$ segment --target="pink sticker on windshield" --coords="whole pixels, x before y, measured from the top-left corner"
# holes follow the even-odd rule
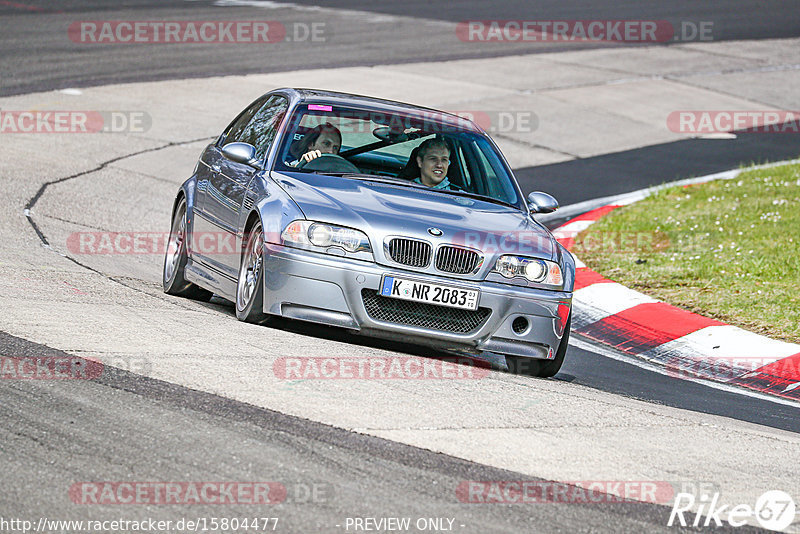
[[[311,104],[307,107],[309,111],[326,111],[331,112],[332,110],[332,106],[326,105],[317,105]]]

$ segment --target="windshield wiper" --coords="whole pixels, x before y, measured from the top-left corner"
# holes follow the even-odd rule
[[[369,174],[367,173],[355,173],[351,171],[329,171],[300,169],[292,169],[292,172],[296,172],[348,178],[373,181],[403,185],[411,185],[417,187],[426,187],[408,180],[391,176]]]
[[[329,176],[352,177],[356,178],[359,177],[370,177],[374,176],[367,173],[355,173],[351,171],[335,171],[331,172],[327,171],[314,171],[320,174],[331,175]]]
[[[368,174],[366,173],[340,172],[325,172],[321,173],[333,176],[339,176],[349,178],[395,184],[402,185],[409,185],[417,187],[426,187],[411,181],[401,178],[389,176]]]
[[[375,177],[376,176],[364,173],[355,173],[351,171],[326,171],[313,169],[293,168],[288,172],[293,172],[309,174],[314,174],[330,176],[345,177],[349,177],[362,179]],[[391,177],[382,177],[386,179]]]

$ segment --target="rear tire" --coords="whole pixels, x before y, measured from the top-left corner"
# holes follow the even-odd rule
[[[269,321],[269,315],[263,312],[264,268],[263,248],[264,248],[263,232],[261,222],[256,222],[247,234],[248,238],[243,251],[237,283],[236,298],[236,315],[239,320],[251,323],[263,324]]]
[[[187,233],[186,200],[182,199],[175,212],[172,223],[165,256],[164,266],[162,271],[163,289],[165,293],[169,294],[202,301],[207,301],[211,299],[213,293],[186,280],[184,276],[184,271],[188,260],[187,249]]]
[[[542,378],[549,378],[555,376],[559,371],[562,366],[567,350],[569,342],[571,323],[571,312],[565,327],[564,332],[555,356],[553,360],[546,360],[514,356],[506,356],[506,362],[510,373],[515,374],[531,376]]]

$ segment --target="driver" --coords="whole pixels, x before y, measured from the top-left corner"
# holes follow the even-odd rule
[[[291,165],[295,166],[302,161],[309,162],[325,154],[331,154],[338,155],[342,142],[342,135],[339,129],[334,126],[330,123],[325,123],[317,126],[307,133],[300,143],[297,154],[298,153],[303,155]]]
[[[435,189],[454,190],[447,177],[447,174],[450,163],[450,149],[446,142],[441,138],[436,137],[426,140],[422,143],[419,146],[416,158],[420,172],[418,177],[412,181]]]

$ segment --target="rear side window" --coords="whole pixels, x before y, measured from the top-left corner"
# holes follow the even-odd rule
[[[288,107],[288,102],[286,98],[279,96],[271,96],[266,101],[260,100],[245,111],[229,128],[224,137],[222,146],[235,142],[244,142],[253,145],[256,149],[256,155],[257,159],[263,159],[276,135]]]

